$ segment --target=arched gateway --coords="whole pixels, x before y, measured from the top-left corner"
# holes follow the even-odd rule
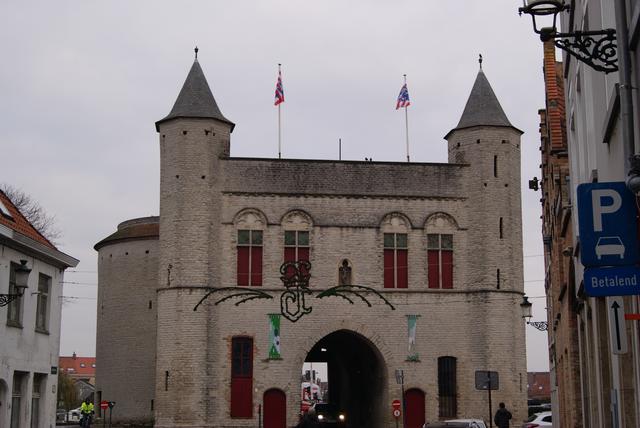
[[[383,426],[383,420],[382,409],[389,406],[384,406],[383,400],[386,396],[387,370],[382,354],[370,340],[355,331],[343,329],[335,331],[325,336],[316,343],[307,354],[306,362],[323,362],[327,364],[328,374],[328,394],[323,397],[323,401],[335,404],[346,415],[348,426],[377,428]]]

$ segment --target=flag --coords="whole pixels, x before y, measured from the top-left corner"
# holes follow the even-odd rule
[[[409,96],[407,87],[406,82],[402,87],[397,99],[397,102],[396,109],[398,109],[402,107],[408,107],[410,104]]]
[[[419,356],[417,352],[416,345],[416,339],[417,319],[420,315],[407,315],[408,325],[408,355],[407,359],[413,361],[419,360]]]
[[[274,105],[277,105],[276,106],[285,101],[284,96],[282,81],[281,73],[279,69],[277,82],[275,92],[275,100]]]
[[[269,359],[281,359],[280,348],[280,314],[269,314],[270,327],[269,330]]]

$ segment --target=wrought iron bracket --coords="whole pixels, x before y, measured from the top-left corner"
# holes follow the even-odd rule
[[[0,294],[0,307],[2,307],[7,305],[11,302],[23,296],[21,295],[23,294]]]
[[[527,324],[530,325],[540,331],[547,331],[548,329],[548,322],[544,321],[537,321],[529,322],[528,320]]]
[[[556,47],[563,50],[580,61],[585,63],[597,71],[601,71],[607,73],[618,71],[617,45],[615,28],[596,31],[576,31],[572,33],[542,33],[540,37],[542,41],[553,39]]]

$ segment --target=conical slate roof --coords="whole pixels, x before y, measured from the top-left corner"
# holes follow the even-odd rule
[[[159,131],[159,124],[172,119],[179,118],[208,118],[215,119],[230,124],[232,130],[235,125],[223,116],[214,98],[201,67],[196,59],[193,64],[171,111],[166,117],[156,122],[156,130]]]
[[[445,139],[455,130],[478,126],[487,126],[510,127],[522,133],[523,132],[513,126],[508,119],[481,68],[480,69],[460,120],[457,126],[446,135]]]

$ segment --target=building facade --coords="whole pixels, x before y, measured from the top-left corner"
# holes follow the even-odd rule
[[[61,252],[29,223],[4,193],[0,190],[0,292],[4,295],[16,295],[17,278],[16,273],[24,267],[29,270],[26,288],[20,297],[13,299],[0,308],[0,408],[0,427],[47,427],[55,424],[57,399],[57,378],[64,269],[77,266],[78,260]]]
[[[562,139],[556,138],[559,145],[553,143],[553,133],[561,132],[561,128],[551,123],[548,108],[543,126],[552,128],[543,131],[543,192],[545,253],[547,258],[547,307],[552,383],[555,375],[554,421],[559,420],[563,427],[637,427],[640,423],[640,347],[638,323],[639,303],[637,295],[622,297],[622,303],[628,317],[622,321],[620,339],[629,345],[626,353],[614,353],[617,337],[609,330],[617,315],[611,310],[612,301],[607,297],[590,297],[586,291],[585,268],[580,260],[586,236],[580,236],[580,213],[577,188],[580,184],[623,182],[639,173],[629,160],[638,154],[638,87],[640,83],[638,46],[640,2],[617,0],[609,2],[582,0],[571,2],[571,8],[560,15],[561,32],[568,32],[610,29],[615,30],[614,49],[618,70],[607,73],[599,71],[563,51],[563,60],[559,76],[563,78],[565,101],[567,170]],[[545,80],[547,92],[547,108],[556,97],[552,84],[555,54],[549,44],[545,49]]]
[[[527,380],[524,331],[519,304],[523,294],[520,168],[520,131],[508,121],[483,71],[479,71],[458,125],[447,134],[448,164],[245,158],[230,157],[230,135],[235,125],[222,115],[196,59],[169,115],[155,124],[161,141],[160,216],[122,222],[115,233],[95,245],[99,256],[99,299],[97,361],[97,392],[102,399],[118,401],[119,420],[151,420],[159,427],[256,427],[258,417],[265,428],[296,426],[300,412],[300,378],[304,362],[328,363],[328,397],[324,399],[344,409],[352,426],[385,427],[395,423],[390,402],[403,398],[405,427],[421,427],[424,422],[457,417],[490,418],[486,391],[476,388],[476,372],[497,372],[499,380],[492,402],[506,401],[517,422],[526,419]],[[129,349],[145,355],[145,361],[129,361]],[[125,370],[127,365],[147,364],[145,370]]]

